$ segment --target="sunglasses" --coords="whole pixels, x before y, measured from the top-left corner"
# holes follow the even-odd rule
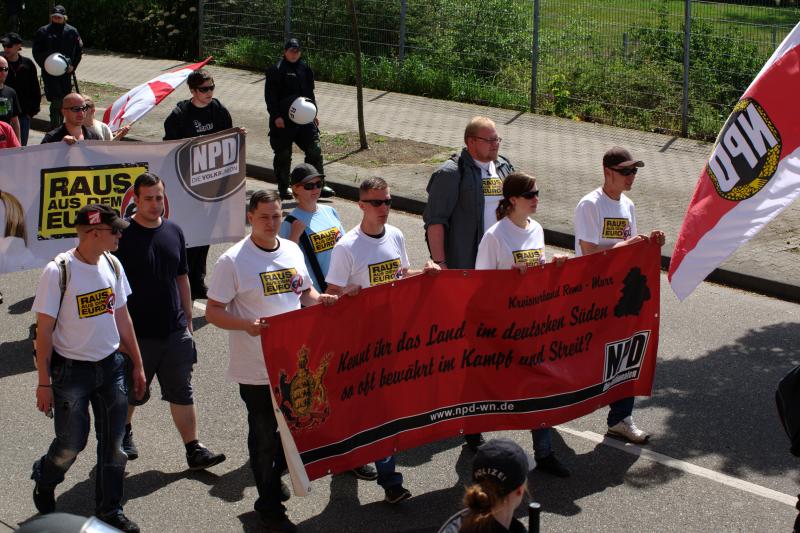
[[[112,235],[118,235],[122,233],[122,230],[118,228],[93,228],[97,231],[110,231]]]
[[[639,168],[635,167],[625,168],[621,169],[612,167],[609,167],[613,170],[624,176],[628,176],[637,174]]]
[[[206,92],[214,91],[215,87],[215,85],[211,85],[209,86],[205,86],[197,87],[196,90],[202,93],[208,93]]]
[[[374,199],[370,200],[359,200],[366,203],[367,203],[376,208],[381,206],[382,205],[391,206],[392,201],[391,197],[387,199],[381,200]]]
[[[324,182],[323,181],[319,181],[317,182],[308,182],[303,184],[303,189],[307,191],[311,191],[315,189],[320,189],[324,186]]]
[[[529,200],[539,196],[540,192],[539,190],[534,190],[532,191],[527,191],[520,194],[519,196],[525,199]]]
[[[87,105],[82,105],[84,106],[75,106],[62,108],[71,111],[75,113],[84,112],[86,111],[91,107]]]
[[[9,71],[9,67],[0,67],[0,72],[5,72]]]

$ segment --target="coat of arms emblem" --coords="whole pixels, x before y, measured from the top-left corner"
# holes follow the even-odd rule
[[[276,399],[290,429],[295,430],[310,429],[322,424],[330,412],[324,380],[332,353],[325,354],[316,370],[312,372],[309,368],[309,350],[304,344],[297,353],[297,371],[289,380],[285,369],[280,369],[279,386],[275,388]]]

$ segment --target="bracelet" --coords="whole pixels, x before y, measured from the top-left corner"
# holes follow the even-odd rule
[[[51,388],[51,384],[47,384],[45,385],[39,384],[38,387],[49,388]]]

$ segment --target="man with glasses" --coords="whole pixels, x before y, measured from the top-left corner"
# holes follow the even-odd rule
[[[514,169],[510,162],[498,153],[501,141],[494,122],[490,118],[478,116],[471,119],[466,127],[464,135],[465,146],[459,156],[454,156],[433,173],[427,186],[428,200],[423,215],[431,259],[442,268],[459,269],[474,269],[479,245],[484,233],[497,222],[495,211],[502,196],[502,182]],[[468,447],[474,452],[485,441],[480,434],[466,434],[465,440]]]
[[[41,92],[37,68],[32,60],[21,55],[22,43],[21,37],[15,33],[9,33],[2,38],[3,54],[8,63],[9,71],[5,83],[16,91],[22,113],[18,116],[20,128],[20,141],[23,146],[27,145],[31,118],[40,112]]]
[[[188,75],[187,82],[191,95],[191,99],[179,102],[164,122],[164,140],[173,140],[189,138],[215,133],[232,127],[232,118],[227,109],[214,96],[215,85],[213,77],[204,69],[200,69]],[[207,295],[207,287],[205,281],[209,245],[191,247],[187,249],[187,258],[192,299],[205,299]]]
[[[89,407],[91,403],[98,444],[97,449],[95,512],[97,517],[123,532],[139,532],[138,526],[124,515],[122,506],[124,474],[127,458],[121,449],[127,411],[127,391],[124,356],[119,352],[120,342],[125,344],[132,363],[133,387],[137,398],[141,398],[145,390],[145,379],[140,354],[126,302],[131,292],[124,271],[118,261],[107,252],[117,249],[122,230],[129,226],[110,206],[91,204],[79,209],[74,219],[78,238],[77,247],[51,261],[42,272],[32,309],[37,315],[36,358],[37,368],[36,403],[38,410],[54,419],[55,437],[46,454],[34,463],[32,477],[35,482],[33,499],[36,509],[43,514],[55,512],[55,489],[86,445],[90,429]]]
[[[11,87],[4,84],[9,71],[9,65],[5,57],[0,56],[0,121],[10,124],[19,139],[21,136],[19,117],[22,112],[16,91]]]
[[[326,278],[328,293],[336,295],[354,294],[360,289],[379,285],[424,272],[434,272],[441,269],[429,260],[422,271],[410,271],[403,233],[397,228],[387,224],[392,199],[388,184],[381,177],[372,177],[363,181],[359,188],[359,206],[362,211],[362,222],[344,235],[334,247],[331,256],[329,269]],[[402,486],[403,478],[402,473],[396,472],[394,455],[376,461],[377,483],[385,490],[385,502],[394,504],[411,497],[411,492]],[[353,471],[359,477],[358,469]]]
[[[288,200],[293,197],[289,189],[290,181],[289,177],[292,155],[292,147],[294,143],[305,153],[305,162],[315,167],[319,173],[323,174],[323,159],[319,136],[319,120],[315,117],[312,123],[301,125],[296,124],[288,118],[288,108],[297,97],[307,97],[316,104],[314,89],[314,75],[312,69],[301,58],[301,46],[298,39],[292,38],[286,41],[283,56],[276,64],[269,67],[266,72],[264,97],[269,115],[269,133],[270,145],[274,153],[273,166],[281,199]],[[324,198],[335,195],[331,188],[324,185],[320,195]]]
[[[61,111],[63,115],[64,119],[63,123],[55,129],[45,134],[41,142],[42,144],[62,141],[73,146],[76,142],[86,140],[100,140],[99,136],[91,129],[82,125],[88,108],[85,103],[83,96],[76,93],[70,93],[63,98],[63,106]]]
[[[44,83],[45,95],[50,104],[50,127],[54,129],[62,123],[62,99],[72,91],[72,78],[81,60],[83,43],[77,29],[67,23],[67,14],[65,8],[61,5],[55,5],[52,10],[50,18],[50,23],[39,28],[34,37],[32,51],[35,60],[41,70],[41,76]],[[52,76],[45,69],[45,61],[52,53],[59,53],[66,57],[68,65],[65,73],[60,76]]]
[[[577,205],[574,216],[575,238],[575,256],[582,256],[651,239],[661,247],[665,241],[664,233],[658,230],[652,231],[649,236],[637,233],[634,203],[623,193],[631,190],[639,168],[644,167],[644,163],[633,158],[627,149],[620,147],[613,147],[606,152],[603,157],[604,182],[602,186],[584,196]],[[630,397],[610,403],[610,410],[607,418],[608,435],[642,445],[648,441],[650,435],[636,426],[632,418],[634,398]]]

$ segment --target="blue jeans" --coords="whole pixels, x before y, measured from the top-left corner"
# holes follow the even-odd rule
[[[610,408],[607,419],[608,428],[615,425],[632,414],[634,403],[634,397],[629,397],[614,402],[610,404]]]
[[[18,116],[20,129],[20,137],[19,141],[22,146],[27,146],[29,135],[31,118],[28,115],[22,114]]]
[[[531,430],[533,441],[534,455],[535,459],[542,459],[552,454],[552,428],[543,428],[541,429]]]
[[[127,457],[121,450],[127,414],[127,393],[124,356],[118,351],[97,362],[87,362],[68,359],[54,353],[51,362],[52,387],[54,403],[54,424],[56,437],[52,442],[47,453],[34,463],[32,478],[43,487],[53,488],[64,480],[65,475],[87,443],[90,427],[89,404],[93,411],[97,444],[96,513],[100,518],[122,513],[123,481]]]
[[[396,471],[395,457],[393,455],[376,461],[375,466],[378,473],[377,484],[384,488],[384,489],[397,486],[402,485],[403,479],[402,474]]]

